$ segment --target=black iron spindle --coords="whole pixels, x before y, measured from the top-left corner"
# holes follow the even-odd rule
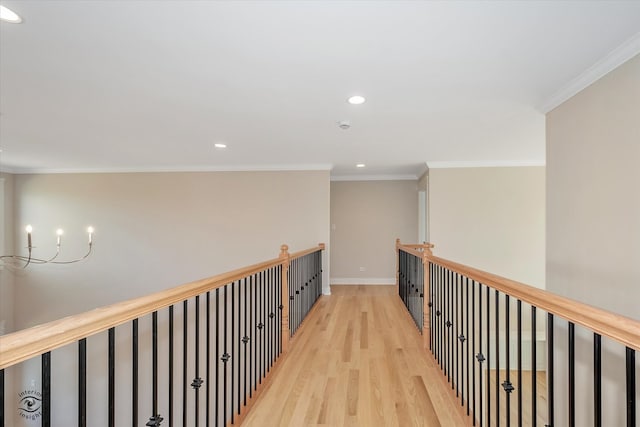
[[[458,345],[460,333],[459,332],[458,305],[459,307],[458,296],[458,291],[459,277],[457,273],[454,273],[455,280],[454,283],[454,323],[455,329],[454,333],[455,353],[454,357],[455,361],[454,365],[455,369],[456,395],[457,398],[459,395],[459,383],[460,367],[458,353]]]
[[[503,382],[503,387],[506,394],[505,398],[506,402],[506,406],[505,410],[506,414],[506,426],[510,427],[511,421],[511,403],[510,399],[511,393],[514,389],[514,388],[510,380],[511,379],[510,370],[510,296],[505,294],[505,337],[506,345],[505,350],[506,376],[504,384]]]
[[[547,359],[548,367],[547,372],[548,376],[547,380],[548,406],[548,418],[547,422],[549,426],[554,426],[554,348],[554,315],[550,313],[547,313],[547,339],[548,343],[547,348]]]
[[[636,383],[635,350],[626,346],[626,409],[627,427],[636,427]]]
[[[531,363],[532,381],[531,404],[532,408],[531,413],[532,418],[531,425],[535,427],[537,426],[537,361],[536,324],[536,307],[531,305]]]
[[[194,398],[195,402],[194,409],[195,427],[199,426],[199,416],[200,412],[199,407],[199,390],[203,382],[199,375],[200,361],[200,296],[196,294],[195,299],[195,352],[195,377],[190,386],[194,389]]]
[[[495,297],[495,360],[496,358],[495,367],[495,382],[496,420],[496,427],[500,426],[500,357],[500,344],[499,321],[499,291],[495,289],[494,293]]]
[[[568,389],[569,411],[569,427],[575,427],[575,326],[573,322],[569,322],[568,325],[568,378]]]
[[[215,412],[215,426],[219,426],[220,416],[220,400],[219,396],[220,388],[220,374],[219,372],[220,364],[217,357],[221,357],[220,352],[220,288],[216,288],[215,291],[216,300],[215,301],[215,316],[216,320],[215,333],[215,353],[216,357],[215,362]]]
[[[227,422],[227,384],[227,372],[228,374],[227,365],[230,358],[228,351],[228,336],[227,332],[228,328],[227,326],[228,320],[228,301],[229,285],[225,285],[224,289],[223,312],[223,350],[224,352],[221,358],[223,365],[223,393],[222,406],[223,420],[222,424],[226,426]]]
[[[4,369],[0,369],[0,426],[5,427],[5,374]]]
[[[231,352],[230,389],[230,421],[232,425],[234,422],[234,403],[235,369],[235,350],[235,283],[237,282],[233,282],[229,285],[231,288],[231,329],[230,333],[231,345]]]
[[[490,319],[491,315],[490,310],[490,290],[489,286],[486,286],[486,339],[487,343],[486,348],[486,403],[487,423],[487,426],[491,426],[491,398],[490,375],[490,368],[491,370],[490,361],[491,352],[490,337],[491,336]]]
[[[601,383],[601,335],[597,333],[594,333],[594,341],[593,348],[594,352],[593,356],[594,360],[594,368],[593,372],[594,378],[594,427],[602,427],[602,406]]]
[[[188,362],[187,364],[188,356],[188,300],[183,300],[183,356],[182,365],[183,369],[182,376],[182,418],[183,426],[187,426],[187,404],[188,400],[187,391],[187,374],[188,374],[187,370]]]
[[[211,378],[210,363],[211,359],[210,342],[211,334],[210,329],[211,325],[210,306],[210,293],[209,290],[206,294],[206,328],[205,332],[206,336],[205,344],[206,348],[205,350],[206,354],[205,367],[205,394],[206,408],[205,413],[206,419],[205,426],[209,427],[210,423],[210,388]]]
[[[146,425],[150,427],[159,427],[163,419],[158,412],[158,314],[156,310],[152,314],[152,415]]]
[[[168,409],[169,427],[173,427],[173,406],[174,384],[174,311],[174,307],[172,304],[169,308],[169,330],[168,353]]]
[[[475,358],[476,350],[476,335],[477,335],[475,326],[476,322],[476,312],[475,295],[476,283],[473,279],[471,288],[472,292],[472,304],[471,302],[472,309],[472,348]],[[473,422],[473,426],[475,426],[478,412],[476,410],[476,385],[475,387],[476,376],[475,361],[472,360],[471,366],[472,372],[472,390]],[[480,355],[480,352],[476,353]]]
[[[86,414],[87,392],[87,362],[86,341],[86,337],[78,341],[78,427],[86,427]],[[0,426],[4,426],[4,422],[0,422]],[[1,398],[0,402],[3,402]]]
[[[522,427],[523,419],[523,410],[522,401],[523,395],[522,372],[522,302],[518,298],[517,303],[517,363],[518,367],[517,376],[518,392],[517,399],[518,411],[517,409],[518,423],[518,427]]]
[[[245,407],[247,404],[247,400],[248,388],[250,391],[250,383],[249,376],[248,372],[250,367],[250,363],[248,357],[248,351],[247,344],[249,343],[248,330],[247,332],[248,320],[248,315],[249,311],[248,306],[248,297],[247,280],[246,276],[243,281],[244,289],[244,335],[242,339],[244,350],[244,371],[243,392],[244,398],[243,403]]]
[[[477,359],[479,363],[478,372],[479,370],[478,379],[478,383],[479,391],[478,395],[479,403],[479,421],[480,427],[482,427],[484,422],[483,391],[483,364],[485,360],[485,357],[482,352],[483,350],[483,336],[482,332],[483,328],[483,311],[482,284],[478,281],[478,322],[479,352],[477,356]]]
[[[465,292],[466,314],[465,318],[466,320],[466,329],[465,327],[466,343],[465,360],[466,366],[466,413],[468,417],[470,414],[470,371],[469,361],[470,355],[470,346],[469,323],[469,278],[465,276]]]
[[[42,404],[41,408],[42,414],[42,427],[51,427],[51,352],[47,352],[41,355],[41,376],[42,398]],[[112,406],[110,405],[109,421],[111,427],[113,426],[113,419],[111,411]]]
[[[138,383],[139,357],[138,338],[139,340],[138,331],[138,319],[134,319],[132,322],[132,427],[138,427]]]
[[[109,427],[115,427],[115,329],[111,327],[108,331],[108,402],[108,423]],[[43,424],[44,426],[44,419]]]

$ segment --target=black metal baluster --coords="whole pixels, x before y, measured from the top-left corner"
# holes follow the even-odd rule
[[[215,363],[215,375],[216,379],[215,384],[215,426],[219,426],[220,417],[220,413],[219,409],[220,405],[219,393],[220,389],[220,385],[219,364],[218,357],[220,357],[220,306],[219,302],[220,298],[220,288],[216,288],[215,291],[216,300],[215,303],[215,316],[216,320],[215,333],[215,356],[216,354]]]
[[[473,279],[471,288],[472,292],[472,350],[475,355],[471,357],[475,357],[476,347],[476,330],[475,326],[476,322],[476,314],[475,310],[476,306],[475,301],[475,295],[476,283]],[[476,376],[475,361],[472,360],[471,366],[472,372],[472,391],[473,421],[473,426],[475,426],[478,412],[476,410],[476,385],[475,387]],[[476,353],[479,354],[480,352]]]
[[[200,296],[196,294],[195,299],[195,352],[195,377],[190,386],[194,389],[194,396],[195,402],[194,409],[195,427],[199,426],[199,416],[200,412],[199,407],[199,390],[202,384],[202,379],[199,374],[200,362],[199,358],[200,352]]]
[[[256,377],[258,384],[262,384],[262,364],[263,358],[262,356],[263,352],[262,337],[263,333],[262,312],[262,304],[261,302],[263,298],[262,285],[262,273],[258,273],[256,285],[257,290],[256,301],[257,312],[256,316],[257,326],[257,338],[258,342],[257,347],[257,354],[256,363],[258,368]]]
[[[636,427],[636,383],[635,350],[626,346],[626,409],[627,427]]]
[[[470,368],[469,363],[470,353],[469,349],[470,349],[469,321],[469,278],[465,276],[465,286],[466,290],[465,293],[466,315],[465,317],[466,321],[466,327],[465,331],[466,339],[466,349],[465,353],[466,371],[466,413],[468,417],[470,414],[470,387],[471,389],[470,380]]]
[[[245,407],[247,404],[247,389],[248,387],[250,390],[249,373],[248,373],[250,365],[248,357],[248,351],[247,344],[249,343],[249,339],[247,330],[248,322],[248,299],[247,280],[246,276],[243,281],[244,289],[244,335],[242,339],[244,350],[244,371],[243,392],[244,398],[243,403]]]
[[[223,365],[223,399],[222,401],[223,423],[226,427],[227,423],[227,364],[230,358],[228,351],[228,338],[227,334],[228,326],[227,328],[228,318],[228,301],[229,285],[225,285],[224,289],[223,312],[223,350],[224,352],[221,358]]]
[[[448,269],[447,272],[447,299],[446,304],[447,308],[446,317],[447,321],[446,325],[447,329],[447,377],[448,381],[451,385],[452,391],[454,387],[452,379],[453,357],[452,327],[452,300],[453,272]]]
[[[272,334],[273,330],[272,311],[272,287],[273,281],[272,268],[266,271],[267,277],[267,305],[268,309],[267,312],[267,322],[268,328],[266,329],[268,333],[268,337],[267,341],[268,347],[268,355],[267,372],[269,372],[272,364],[273,358],[273,338]]]
[[[602,427],[602,417],[601,372],[601,335],[597,333],[594,333],[594,343],[593,347],[594,351],[594,401],[594,427]]]
[[[573,322],[568,322],[568,365],[569,369],[568,376],[568,381],[569,417],[569,427],[575,427],[575,326]]]
[[[249,323],[251,326],[251,337],[249,337],[249,344],[250,348],[249,355],[249,397],[251,398],[257,382],[256,377],[256,350],[257,341],[255,338],[256,334],[253,326],[256,318],[253,291],[255,283],[254,280],[255,274],[249,277]]]
[[[517,301],[517,357],[518,371],[517,375],[518,393],[518,412],[518,427],[522,427],[523,419],[523,408],[522,403],[523,395],[522,372],[522,303],[519,298]]]
[[[263,325],[262,336],[262,370],[261,378],[265,378],[267,373],[268,365],[268,348],[267,335],[268,331],[267,318],[267,278],[266,271],[263,271],[261,284],[262,290],[262,315],[261,320]]]
[[[138,381],[139,360],[138,338],[139,340],[138,331],[138,319],[134,319],[132,322],[132,427],[138,427]]]
[[[163,419],[158,412],[158,315],[156,310],[152,314],[152,415],[146,425],[150,427],[159,427]]]
[[[0,369],[0,426],[5,427],[5,376],[4,369]]]
[[[51,353],[47,352],[41,355],[41,376],[42,398],[42,404],[41,408],[42,416],[42,427],[51,427]],[[110,427],[113,427],[112,402],[110,394],[109,419]],[[110,387],[112,382],[111,380],[112,376],[110,374]],[[109,355],[111,360],[111,350]],[[109,333],[111,334],[112,328]]]
[[[234,422],[234,383],[235,354],[235,309],[235,283],[237,282],[233,282],[229,285],[231,288],[231,331],[230,335],[231,343],[231,360],[230,383],[230,421],[232,425]]]
[[[434,311],[433,298],[435,282],[435,275],[434,273],[435,267],[433,263],[429,263],[429,287],[428,302],[430,322],[429,327],[429,348],[432,353],[435,356],[433,341],[434,341],[434,329],[435,325],[434,318]]]
[[[554,359],[553,361],[554,353],[554,318],[553,314],[549,313],[547,315],[547,336],[548,344],[547,349],[548,377],[547,381],[548,403],[548,418],[547,422],[549,426],[554,426]]]
[[[459,338],[460,334],[459,329],[459,321],[458,317],[459,313],[458,306],[459,308],[458,293],[459,276],[455,272],[454,293],[454,314],[455,332],[454,336],[455,350],[455,365],[456,397],[460,396],[459,395],[459,391],[460,365],[458,350],[459,344]]]
[[[482,427],[484,422],[483,399],[483,365],[485,358],[482,352],[483,348],[482,329],[483,331],[483,311],[482,284],[478,281],[478,321],[479,351],[478,355],[476,356],[479,363],[478,372],[478,381],[479,391],[478,395],[479,401],[479,421],[480,427]]]
[[[115,427],[115,329],[111,327],[108,331],[108,383],[109,381],[108,390],[108,423],[109,427]],[[43,424],[44,426],[44,419]]]
[[[174,383],[174,356],[173,352],[174,348],[174,307],[172,304],[169,308],[169,340],[168,345],[169,349],[168,360],[168,407],[169,427],[173,427],[173,405]]]
[[[506,394],[505,398],[506,400],[506,426],[510,427],[511,421],[511,404],[510,399],[511,393],[514,389],[514,388],[510,380],[511,379],[510,372],[510,299],[509,295],[505,294],[505,332],[506,346],[505,350],[506,362],[506,376],[505,381],[503,384],[503,388]]]
[[[211,324],[210,309],[210,293],[209,290],[206,294],[206,341],[205,376],[206,374],[205,383],[205,390],[206,410],[205,414],[206,418],[205,426],[209,427],[210,423],[210,387],[211,379],[210,362],[211,358],[210,343],[211,334],[210,329]]]
[[[182,376],[182,416],[183,426],[187,426],[187,373],[188,341],[188,300],[184,300],[183,303],[183,356],[182,365],[183,369]]]
[[[495,392],[496,410],[496,427],[500,427],[500,365],[499,360],[500,356],[499,319],[499,290],[494,290],[495,300],[495,356],[496,360],[495,369],[495,386],[496,394]]]
[[[531,413],[532,419],[531,426],[536,427],[537,425],[537,361],[536,324],[536,310],[537,310],[535,306],[531,306],[531,354],[532,390],[531,394],[532,404],[532,408]]]
[[[491,353],[490,338],[490,294],[490,290],[489,286],[486,286],[486,331],[487,335],[486,338],[487,342],[486,351],[486,391],[486,402],[487,422],[487,426],[491,426],[491,398],[490,375],[490,357]]]
[[[236,410],[237,414],[241,414],[241,399],[242,385],[241,381],[242,363],[242,356],[241,352],[242,336],[242,284],[241,280],[238,280],[237,285],[238,289],[237,308],[237,313],[235,323],[237,322],[236,334],[234,339],[235,353],[237,359],[236,370]]]
[[[78,341],[78,416],[78,427],[86,427],[86,413],[87,391],[87,364],[86,341],[86,337]],[[1,420],[0,425],[4,427],[5,423]],[[3,390],[3,385],[0,384],[0,386]],[[1,404],[4,402],[0,399]]]

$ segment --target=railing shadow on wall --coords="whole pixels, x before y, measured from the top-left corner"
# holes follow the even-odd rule
[[[255,400],[280,357],[286,352],[290,340],[322,292],[322,254],[324,243],[316,247],[291,254],[283,244],[278,258],[146,296],[89,311],[0,337],[0,426],[13,426],[25,421],[39,421],[42,426],[113,426],[117,425],[148,426],[222,426],[239,423]],[[17,408],[7,406],[9,393],[18,397]],[[26,383],[26,389],[14,390],[16,383]]]
[[[618,426],[637,427],[636,415],[638,400],[636,351],[640,351],[640,322],[517,282],[434,256],[431,244],[403,244],[396,240],[398,293],[423,336],[424,347],[429,350],[439,366],[462,410],[470,419],[470,424],[482,426],[511,426]]]

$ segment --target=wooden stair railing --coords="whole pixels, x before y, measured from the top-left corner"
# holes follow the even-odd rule
[[[413,317],[423,334],[423,342],[440,366],[463,410],[471,418],[474,425],[544,425],[553,426],[620,425],[619,420],[624,418],[626,427],[636,427],[636,408],[638,399],[636,351],[640,351],[640,321],[623,316],[480,270],[434,256],[431,244],[404,244],[396,240],[398,266],[397,279],[398,292]],[[591,371],[588,379],[575,374],[577,369]],[[615,382],[616,375],[626,380]],[[588,407],[579,402],[591,401]],[[624,399],[611,397],[621,395]]]
[[[0,337],[0,427],[11,425],[12,416],[40,418],[43,425],[93,425],[87,407],[87,396],[94,392],[107,408],[107,425],[122,424],[123,412],[133,425],[158,426],[182,419],[183,425],[198,425],[200,418],[215,425],[235,424],[248,411],[280,356],[287,352],[288,341],[322,292],[322,254],[324,243],[316,247],[290,254],[287,245],[282,245],[279,257],[274,259],[163,291],[71,316]],[[51,395],[59,387],[52,383],[52,370],[56,379],[75,376],[75,372],[57,372],[56,350],[77,342],[77,397]],[[41,389],[27,401],[29,408],[12,401],[12,409],[7,408],[7,396],[17,396],[17,383],[9,391],[4,388],[40,368]],[[116,370],[122,365],[131,366],[130,390],[125,392],[133,401],[123,408],[116,381],[122,374]],[[88,364],[101,364],[101,382],[108,376],[108,389],[95,391],[87,386]],[[116,333],[131,340],[131,354],[125,362],[115,353]],[[105,348],[103,360],[87,360],[87,347],[97,341]],[[141,366],[151,366],[150,387],[140,387],[141,379],[146,378]],[[140,400],[150,401],[151,414],[139,414]],[[65,407],[77,405],[77,414],[69,414]],[[169,389],[158,390],[161,380]],[[150,356],[145,362],[140,364],[139,357]],[[140,337],[150,336],[150,342],[143,342]],[[14,403],[17,409],[22,415],[14,415]],[[159,354],[165,366],[160,367]]]

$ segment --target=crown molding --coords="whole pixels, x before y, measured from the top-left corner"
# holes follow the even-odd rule
[[[603,58],[574,79],[553,95],[544,103],[540,107],[541,112],[545,114],[549,112],[601,78],[635,56],[640,54],[640,32],[633,36]]]
[[[477,168],[500,167],[534,167],[545,166],[545,160],[541,160],[539,161],[450,161],[428,162],[429,169],[467,168]]]
[[[409,174],[400,174],[396,175],[392,174],[387,174],[383,175],[339,175],[331,176],[330,179],[332,181],[399,181],[403,180],[406,181],[411,180],[415,181],[419,178],[415,175]]]
[[[128,168],[10,168],[2,167],[0,171],[15,174],[79,174],[84,173],[88,174],[99,173],[163,173],[186,172],[257,172],[300,171],[330,171],[333,166],[329,164],[310,164],[308,165],[249,165],[227,166],[190,166],[150,167]]]

